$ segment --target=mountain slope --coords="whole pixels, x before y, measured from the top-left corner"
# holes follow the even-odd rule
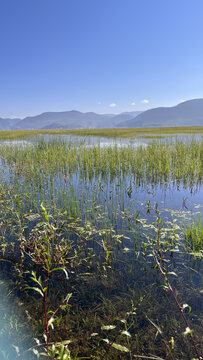
[[[0,130],[11,130],[20,120],[21,119],[13,118],[15,119],[5,118],[0,118]]]
[[[195,99],[193,100],[185,101],[173,107],[161,107],[148,110],[140,114],[135,118],[122,123],[118,124],[118,127],[134,128],[139,127],[166,127],[189,126],[203,126],[203,99]]]
[[[136,117],[142,112],[140,111],[135,111],[133,112],[124,112],[113,117],[112,120],[114,121],[115,125],[121,123],[119,122],[123,122],[131,120]]]
[[[70,111],[60,112],[48,112],[35,116],[27,117],[20,121],[15,125],[14,129],[71,129],[94,128],[112,128],[117,126],[121,121],[125,121],[134,118],[137,112],[127,113],[116,115],[102,114],[98,114],[91,112],[84,113],[74,110]]]

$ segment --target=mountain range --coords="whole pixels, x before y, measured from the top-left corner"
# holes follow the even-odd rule
[[[39,129],[80,129],[89,128],[87,129],[96,128],[114,128],[122,122],[128,121],[135,118],[138,114],[142,113],[139,111],[129,112],[125,112],[117,115],[113,114],[97,114],[92,112],[83,113],[79,111],[73,110],[72,111],[58,112],[46,112],[39,115],[27,117],[23,119],[6,119],[0,118],[0,130],[16,130]]]
[[[160,107],[148,110],[139,114],[136,118],[125,121],[119,124],[118,127],[131,128],[161,127],[165,127],[198,126],[203,126],[203,99],[192,99],[194,100],[189,100],[172,107]]]
[[[46,112],[39,115],[26,117],[23,119],[0,118],[0,130],[15,130],[38,129],[78,129],[109,128],[123,127],[124,128],[135,128],[160,127],[203,126],[203,99],[192,99],[194,100],[189,100],[172,107],[160,107],[141,112],[142,111],[124,112],[116,115],[114,114],[99,114],[92,112],[83,113],[75,110],[60,112]]]

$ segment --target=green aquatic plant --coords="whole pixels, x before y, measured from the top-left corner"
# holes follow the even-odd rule
[[[186,326],[186,330],[183,334],[184,336],[189,335],[190,337],[198,360],[201,360],[202,358],[199,351],[193,335],[193,331],[190,327],[186,316],[184,312],[184,308],[189,308],[189,312],[191,311],[191,307],[187,304],[184,304],[181,306],[179,301],[171,284],[168,277],[169,275],[173,275],[177,276],[175,272],[167,271],[166,266],[166,261],[163,255],[163,252],[160,245],[161,236],[160,238],[161,230],[161,223],[162,223],[158,210],[157,211],[157,236],[155,240],[151,239],[148,236],[147,241],[147,245],[148,243],[150,247],[152,252],[153,257],[156,263],[155,268],[156,266],[164,279],[164,289],[168,290],[170,291],[179,310],[181,314]]]
[[[21,252],[24,254],[21,256],[20,271],[21,276],[29,274],[28,284],[25,286],[25,290],[32,291],[42,298],[43,304],[43,319],[40,323],[44,329],[43,336],[46,343],[40,342],[37,338],[37,344],[25,352],[31,351],[38,356],[45,355],[47,359],[51,358],[56,359],[72,359],[68,346],[71,340],[53,341],[55,328],[59,326],[62,317],[57,315],[60,312],[65,313],[70,308],[69,301],[72,295],[71,293],[66,294],[63,290],[58,300],[56,308],[52,310],[53,306],[50,304],[53,290],[51,291],[53,285],[54,277],[58,277],[60,272],[64,273],[64,279],[67,281],[69,289],[71,280],[78,278],[82,275],[90,277],[92,272],[96,277],[95,271],[99,271],[99,273],[106,272],[106,267],[110,268],[110,262],[109,251],[107,247],[108,237],[112,231],[102,230],[97,230],[88,223],[83,227],[79,225],[79,219],[69,218],[68,224],[65,220],[56,222],[52,216],[48,214],[42,203],[41,205],[42,217],[44,218],[44,222],[39,222],[31,231],[28,237],[21,235]],[[100,260],[100,264],[95,264],[95,270],[92,261],[94,255],[88,245],[88,242],[97,234],[105,240],[101,240],[101,246],[104,247],[105,255],[103,260],[104,264]],[[71,241],[70,238],[65,239],[64,235],[73,235],[76,241]],[[27,215],[26,219],[33,220],[34,215]],[[45,346],[45,353],[38,349]],[[28,270],[34,266],[35,270]],[[64,283],[63,289],[67,288]]]
[[[57,229],[54,225],[50,223],[50,219],[44,206],[41,203],[41,207],[45,222],[38,226],[38,228],[33,230],[29,239],[24,239],[22,246],[22,250],[29,258],[37,268],[38,272],[41,270],[41,275],[37,275],[36,271],[32,270],[31,273],[30,280],[34,282],[34,286],[27,286],[24,288],[32,290],[41,296],[43,300],[44,314],[44,322],[45,330],[44,334],[46,354],[46,358],[49,359],[53,355],[58,355],[57,359],[68,359],[68,354],[63,344],[59,344],[56,348],[50,347],[49,340],[50,328],[54,329],[54,322],[56,322],[58,313],[61,309],[65,310],[68,305],[71,294],[67,294],[55,310],[48,310],[47,305],[47,299],[48,295],[50,278],[53,273],[60,271],[64,272],[67,281],[69,278],[65,262],[69,248],[67,250],[57,251]],[[34,348],[33,350],[36,355],[39,352]],[[60,352],[58,352],[58,346],[60,345]]]
[[[184,233],[186,248],[190,250],[192,253],[201,255],[201,254],[203,250],[203,226],[202,219],[200,216],[196,221],[194,220],[186,226],[183,228]]]

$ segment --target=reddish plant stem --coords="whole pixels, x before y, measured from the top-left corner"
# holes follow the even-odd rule
[[[23,249],[21,244],[20,246],[20,275],[22,275],[23,262],[22,258],[23,260]]]
[[[48,352],[49,344],[49,325],[47,315],[47,295],[49,279],[49,256],[50,258],[49,249],[49,237],[48,235],[47,242],[47,250],[46,259],[47,263],[46,268],[47,275],[46,280],[46,289],[44,295],[44,314],[45,318],[46,336],[46,343],[47,359],[49,358]]]
[[[58,307],[54,312],[50,318],[49,321],[54,318],[54,317],[60,309],[62,305],[64,302],[63,303],[58,306]],[[64,301],[65,301],[65,300],[64,299]]]
[[[177,306],[178,306],[179,311],[180,311],[186,325],[190,330],[190,327],[186,317],[182,308],[180,305],[172,287],[168,279],[166,274],[162,268],[160,263],[154,250],[153,247],[152,243],[148,237],[148,239],[149,243],[152,249],[153,256],[159,269],[161,273],[165,279],[165,280],[168,285],[169,289],[171,292],[173,296]],[[199,353],[198,349],[193,336],[192,333],[189,333],[191,339],[197,356],[199,360],[202,360],[202,358]]]
[[[162,253],[160,243],[160,239],[161,231],[160,224],[159,220],[160,222],[160,217],[158,216],[157,222],[158,220],[157,227],[157,237],[158,249],[161,260],[162,260],[163,256],[162,258]]]
[[[33,350],[34,349],[42,346],[46,346],[46,343],[38,343],[40,344],[36,344],[23,352],[22,354],[24,354],[28,352]],[[52,345],[56,343],[55,342],[52,342],[48,343],[48,345]]]

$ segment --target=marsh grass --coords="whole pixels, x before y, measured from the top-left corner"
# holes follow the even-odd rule
[[[114,146],[101,148],[99,144],[91,147],[81,146],[77,147],[68,145],[66,142],[60,141],[46,142],[42,140],[38,144],[33,146],[29,145],[23,147],[3,145],[0,146],[0,154],[2,162],[10,167],[10,171],[15,177],[14,183],[18,183],[21,176],[25,184],[31,180],[39,186],[40,180],[53,182],[54,176],[60,176],[59,181],[69,181],[74,173],[78,174],[82,177],[90,181],[96,177],[107,178],[113,179],[117,178],[119,183],[126,176],[130,176],[134,178],[138,184],[147,182],[155,184],[165,183],[171,181],[178,183],[183,182],[184,186],[201,183],[203,168],[203,141],[199,142],[193,141],[188,144],[178,141],[173,144],[160,144],[154,141],[146,147],[142,146],[135,148],[133,146],[123,147]]]
[[[157,134],[157,136],[161,136],[163,134],[196,134],[203,133],[203,127],[168,127],[162,128],[164,127],[158,128],[160,127],[154,128],[128,128],[106,129],[78,129],[56,130],[18,130],[0,131],[0,139],[12,139],[25,138],[31,136],[48,134],[49,135],[64,135],[66,134],[82,136],[89,136],[116,137],[125,138],[131,137],[142,134]]]
[[[194,220],[186,226],[185,225],[184,232],[186,247],[190,249],[192,252],[197,254],[203,252],[203,226],[202,217],[200,216],[196,221]]]

